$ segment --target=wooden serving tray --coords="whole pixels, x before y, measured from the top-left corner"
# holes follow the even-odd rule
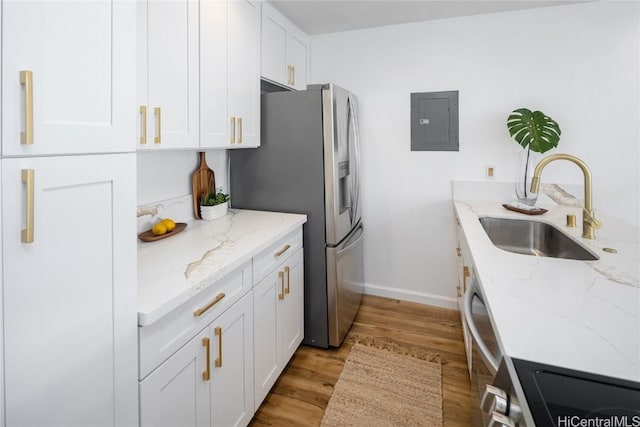
[[[187,227],[187,223],[176,223],[175,227],[173,230],[162,235],[153,235],[152,230],[148,230],[138,235],[139,239],[145,242],[151,242],[164,239],[170,237],[183,231]]]
[[[512,206],[508,204],[503,204],[502,206],[506,209],[517,212],[529,215],[540,215],[545,213],[549,211],[543,208],[535,208],[532,210],[519,209],[519,208]]]

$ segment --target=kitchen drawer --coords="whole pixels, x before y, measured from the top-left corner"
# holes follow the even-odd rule
[[[252,275],[251,262],[247,262],[228,275],[214,283],[198,295],[157,321],[150,325],[138,327],[139,343],[139,380],[143,379],[158,366],[178,350],[194,336],[243,296],[252,286]],[[208,309],[205,308],[219,298],[223,294],[222,298]],[[197,317],[195,313],[199,309],[205,311]]]
[[[302,226],[297,229],[297,230],[287,235],[253,258],[253,285],[257,284],[282,262],[287,259],[303,246]]]

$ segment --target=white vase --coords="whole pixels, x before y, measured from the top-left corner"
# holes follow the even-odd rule
[[[543,156],[539,153],[526,149],[519,152],[517,157],[515,173],[515,190],[518,201],[529,206],[535,205],[538,195],[537,193],[532,193],[530,190],[531,183],[535,167],[541,158]]]
[[[226,215],[228,208],[228,202],[226,202],[213,206],[200,206],[200,215],[203,220],[214,220],[222,217]]]

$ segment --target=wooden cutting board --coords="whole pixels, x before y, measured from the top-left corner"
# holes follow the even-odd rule
[[[210,191],[215,189],[215,176],[213,171],[208,166],[206,162],[206,152],[199,152],[200,160],[199,168],[192,174],[192,195],[193,199],[194,215],[196,219],[201,219],[199,208],[199,202],[202,196],[206,195]]]

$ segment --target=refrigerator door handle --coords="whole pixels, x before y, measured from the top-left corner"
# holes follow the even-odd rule
[[[352,247],[359,243],[359,241],[363,233],[363,224],[360,224],[354,232],[353,236],[347,240],[352,241],[348,246],[347,246],[338,250],[337,255],[338,257],[345,252],[347,252],[352,249]]]
[[[353,154],[353,159],[349,159],[354,166],[353,179],[351,185],[352,211],[352,225],[357,223],[359,219],[359,203],[360,195],[359,197],[360,190],[359,185],[360,165],[359,128],[358,130],[357,114],[355,102],[351,93],[349,93],[347,103],[348,101],[348,112],[349,118],[348,123],[350,123],[353,128],[353,134],[354,138],[353,145],[353,152],[349,155]]]

